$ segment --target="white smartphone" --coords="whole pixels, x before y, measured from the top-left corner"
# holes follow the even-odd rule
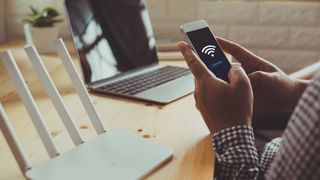
[[[228,75],[231,65],[221,48],[207,22],[203,20],[197,21],[185,24],[180,27],[181,32],[185,35],[188,43],[210,71],[217,77],[229,83]]]

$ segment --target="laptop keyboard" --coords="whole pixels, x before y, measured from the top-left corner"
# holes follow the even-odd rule
[[[119,93],[123,94],[134,95],[138,93],[154,87],[158,86],[167,82],[189,74],[190,74],[190,70],[183,68],[170,66],[166,66],[156,70],[139,75],[123,80],[108,84],[99,88],[110,92]]]

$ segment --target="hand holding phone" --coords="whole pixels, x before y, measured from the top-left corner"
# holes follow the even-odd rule
[[[180,29],[185,35],[189,45],[192,47],[195,52],[204,63],[209,70],[217,77],[225,81],[229,82],[228,75],[231,65],[223,52],[214,35],[207,23],[203,20],[199,20],[194,22],[188,23],[181,26]]]

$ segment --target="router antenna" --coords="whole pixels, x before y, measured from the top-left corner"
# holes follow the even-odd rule
[[[75,66],[72,61],[72,59],[62,39],[61,38],[55,41],[55,46],[58,53],[67,71],[72,82],[75,86],[75,88],[86,110],[95,129],[98,134],[101,134],[105,132],[102,123],[98,114],[94,107],[92,102],[90,98],[89,97],[88,93],[77,72]]]
[[[0,56],[3,60],[5,66],[13,83],[15,86],[18,93],[26,108],[41,139],[51,159],[52,158],[58,156],[59,154],[55,144],[43,120],[42,116],[35,102],[35,101],[30,92],[14,59],[11,52],[8,50],[1,53],[0,52]]]
[[[38,53],[34,46],[32,45],[33,46],[26,47],[25,50],[34,68],[38,74],[46,90],[56,109],[65,126],[75,145],[79,145],[84,142],[77,129],[74,122],[63,101],[47,70],[44,65],[41,58]]]
[[[19,166],[19,167],[23,174],[32,167],[30,162],[16,134],[8,117],[4,110],[0,102],[0,129],[1,129],[4,136]]]

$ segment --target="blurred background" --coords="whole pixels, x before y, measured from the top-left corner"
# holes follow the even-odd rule
[[[279,66],[288,73],[292,72],[303,67],[318,61],[320,56],[320,0],[309,1],[303,0],[288,1],[280,0],[267,0],[259,1],[237,0],[146,0],[148,5],[156,37],[159,42],[175,42],[183,39],[179,31],[179,26],[184,23],[199,19],[205,19],[211,26],[216,35],[232,40],[242,45]],[[20,39],[24,39],[23,25],[22,20],[30,10],[29,5],[40,8],[49,5],[55,7],[58,11],[62,13],[61,17],[64,21],[55,25],[59,28],[59,36],[70,38],[70,34],[63,10],[63,0],[0,0],[0,42],[3,43],[13,41]]]

